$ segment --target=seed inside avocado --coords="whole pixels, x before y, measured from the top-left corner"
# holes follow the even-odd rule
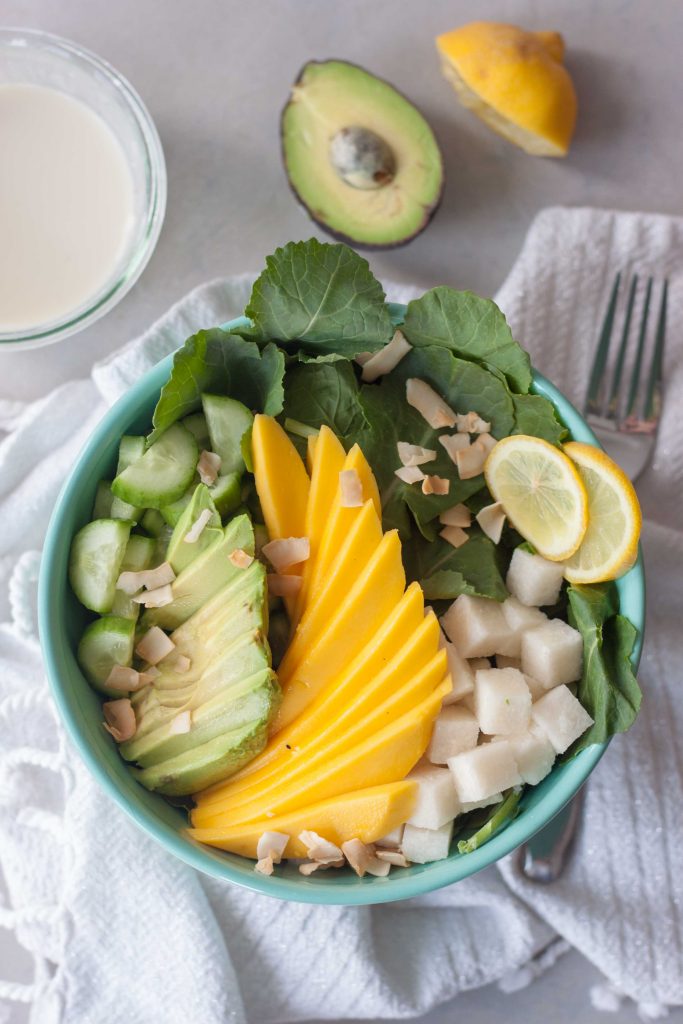
[[[358,126],[352,126],[347,128],[343,128],[332,137],[330,144],[330,159],[334,168],[342,180],[354,188],[363,189],[378,189],[390,183],[394,178],[396,166],[394,153],[385,141],[377,134],[369,129]]]

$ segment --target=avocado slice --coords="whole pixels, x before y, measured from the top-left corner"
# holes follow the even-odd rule
[[[190,500],[174,528],[165,558],[171,565],[177,575],[195,560],[203,551],[222,538],[221,518],[217,511],[207,486],[201,483],[196,487]],[[205,510],[212,514],[197,540],[192,543],[186,543],[185,537],[199,517]]]
[[[336,237],[364,248],[387,248],[404,244],[425,229],[438,207],[443,190],[444,176],[442,155],[431,127],[413,104],[387,82],[356,65],[343,61],[307,62],[292,87],[291,97],[283,112],[281,126],[283,157],[288,178],[294,193],[316,223]]]

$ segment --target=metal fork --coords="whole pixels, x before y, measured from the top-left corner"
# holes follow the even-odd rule
[[[660,291],[659,308],[654,336],[648,347],[648,330],[654,285],[652,276],[647,278],[630,373],[626,373],[639,280],[636,274],[632,276],[623,310],[621,330],[615,333],[619,340],[614,359],[610,366],[610,352],[619,302],[622,274],[618,273],[613,284],[594,357],[584,407],[584,417],[609,455],[622,467],[633,482],[640,476],[650,461],[662,408],[662,381],[668,295],[668,280],[663,281]],[[528,879],[542,883],[554,882],[562,873],[581,814],[582,796],[580,792],[551,822],[517,851],[518,866]],[[647,372],[642,371],[645,362],[648,367]]]

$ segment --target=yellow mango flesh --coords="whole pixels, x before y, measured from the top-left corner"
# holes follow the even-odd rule
[[[310,481],[303,462],[296,449],[284,430],[274,418],[258,413],[254,419],[252,438],[252,453],[256,488],[270,539],[305,536],[305,520],[310,487]]]
[[[309,582],[327,521],[339,487],[339,473],[343,469],[346,456],[344,449],[334,433],[327,426],[322,426],[318,435],[308,439],[308,464],[311,475],[310,489],[305,518],[304,536],[308,537],[310,545],[310,557],[303,565],[302,578],[302,587],[296,599],[293,620],[294,626],[299,621],[306,607]]]
[[[241,824],[264,817],[268,819],[289,813],[307,805],[353,790],[369,786],[376,786],[404,779],[424,753],[430,741],[433,723],[441,707],[443,697],[450,687],[450,680],[445,680],[426,698],[405,713],[353,747],[333,757],[319,756],[317,765],[307,765],[301,774],[266,793],[259,793],[258,798],[240,808],[228,806],[215,811],[196,809],[190,813],[193,825]],[[443,673],[443,662],[439,667]]]
[[[417,794],[417,784],[409,779],[387,785],[347,793],[300,809],[287,815],[230,828],[210,828],[188,829],[188,835],[195,840],[246,857],[257,858],[257,843],[265,830],[276,831],[291,836],[285,852],[286,857],[305,858],[308,850],[298,838],[302,830],[312,830],[339,845],[353,838],[359,838],[362,842],[371,843],[392,831],[409,818],[414,810]]]
[[[402,649],[406,638],[416,632],[425,620],[423,594],[418,584],[412,582],[392,613],[358,655],[342,671],[339,677],[332,680],[303,714],[270,740],[263,752],[229,780],[230,785],[246,779],[274,761],[290,747],[302,744],[329,720],[342,711],[346,703],[355,699],[355,695],[386,667]],[[201,803],[211,798],[213,794],[221,791],[229,783],[221,782],[207,789],[195,799]]]
[[[302,713],[322,690],[363,647],[399,602],[405,588],[405,575],[401,558],[401,547],[397,531],[391,531],[385,535],[363,572],[346,595],[339,594],[339,607],[313,646],[296,666],[280,666],[279,677],[283,692],[283,699],[272,730],[274,735]]]

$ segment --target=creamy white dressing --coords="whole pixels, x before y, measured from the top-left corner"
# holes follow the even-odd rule
[[[51,88],[25,84],[0,84],[0,331],[23,330],[48,323],[77,310],[100,290],[113,274],[123,254],[127,237],[134,222],[134,183],[122,147],[105,122],[82,102]]]

